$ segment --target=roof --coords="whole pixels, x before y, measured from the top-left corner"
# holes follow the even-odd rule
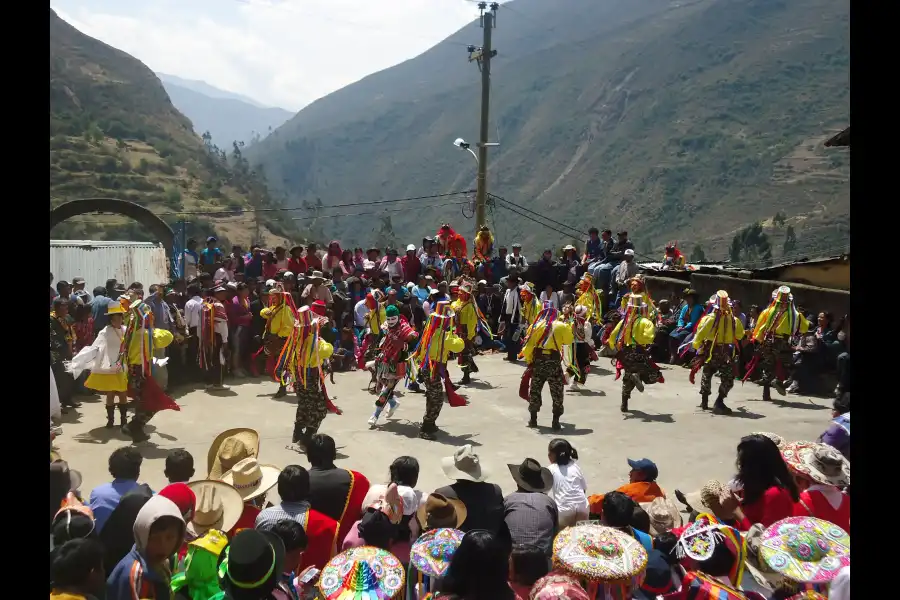
[[[783,268],[800,264],[808,265],[809,264],[817,264],[838,261],[850,260],[850,253],[849,253],[817,258],[803,258],[776,264],[766,267],[751,269],[750,270],[759,272]]]
[[[827,140],[824,144],[827,147],[850,147],[850,125],[847,128]]]
[[[103,248],[118,247],[141,248],[156,248],[161,246],[161,244],[153,242],[114,241],[77,240],[50,240],[50,247],[74,247]]]

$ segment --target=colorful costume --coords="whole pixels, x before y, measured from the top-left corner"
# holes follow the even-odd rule
[[[526,330],[524,344],[518,358],[524,358],[528,366],[523,376],[523,381],[530,381],[528,401],[530,414],[529,427],[537,427],[537,417],[542,404],[541,391],[546,381],[549,385],[552,402],[552,429],[557,430],[561,429],[559,419],[564,411],[563,401],[565,381],[561,364],[563,347],[574,343],[573,328],[559,318],[559,312],[547,301],[537,320]]]
[[[646,307],[647,314],[645,315],[655,323],[657,318],[658,311],[650,295],[643,275],[639,274],[629,279],[629,286],[631,295],[640,295],[643,303]],[[628,295],[626,294],[622,299],[620,307],[622,312],[626,312],[626,307]]]
[[[648,308],[640,294],[628,294],[624,316],[610,334],[608,344],[616,353],[616,380],[624,369],[621,407],[620,411],[628,412],[628,401],[634,388],[643,391],[644,385],[665,381],[658,366],[651,361],[647,347],[654,341],[656,329],[653,321],[647,317]]]
[[[220,389],[224,388],[224,366],[226,362],[224,355],[224,348],[228,341],[228,329],[227,316],[224,304],[212,295],[203,301],[200,314],[198,358],[198,364],[205,374],[206,384],[207,389],[215,388]],[[210,290],[213,294],[226,291],[224,287],[220,286]]]
[[[449,380],[447,362],[450,352],[457,353],[463,350],[465,343],[453,330],[453,316],[449,302],[443,301],[437,303],[434,311],[430,314],[424,327],[422,336],[413,354],[412,359],[419,372],[423,375],[426,388],[426,408],[419,436],[424,439],[434,440],[437,429],[436,422],[443,404],[443,391],[446,391],[451,407],[465,406],[465,399],[456,394]]]
[[[357,366],[361,370],[365,368],[366,361],[373,358],[378,349],[381,337],[384,333],[382,327],[386,321],[385,306],[381,303],[384,297],[384,293],[380,290],[375,289],[372,293],[367,294],[365,298],[365,306],[370,310],[365,316],[365,324],[366,330],[364,340],[359,354]]]
[[[572,372],[574,376],[570,387],[570,391],[578,391],[580,384],[585,384],[591,361],[598,359],[594,350],[593,329],[592,324],[588,316],[588,306],[580,305],[574,309],[572,325],[574,339],[573,346],[573,367]]]
[[[399,404],[394,397],[394,390],[399,380],[406,376],[406,362],[409,356],[408,344],[417,338],[418,334],[405,320],[400,318],[397,306],[391,305],[385,309],[386,321],[383,327],[384,333],[380,347],[380,351],[376,359],[375,371],[379,394],[375,404],[375,411],[368,422],[371,428],[375,426],[386,403],[390,405],[387,418],[392,416]]]
[[[686,265],[686,260],[684,255],[677,247],[677,240],[666,244],[661,270],[684,270]]]
[[[478,368],[474,362],[475,346],[475,339],[478,332],[493,339],[493,334],[487,320],[478,307],[471,293],[471,287],[467,284],[459,287],[458,299],[452,303],[451,307],[456,315],[457,329],[460,336],[465,342],[465,347],[459,354],[458,363],[464,375],[459,384],[469,384],[471,372],[478,372]]]
[[[575,295],[576,299],[576,306],[583,306],[587,309],[586,318],[591,321],[598,324],[602,322],[603,308],[602,295],[602,291],[598,291],[594,286],[593,277],[588,271],[582,277],[576,287]]]
[[[444,256],[448,255],[459,261],[466,258],[467,254],[467,246],[464,237],[453,230],[450,225],[445,223],[441,227],[436,234],[435,241],[439,247],[439,255]]]
[[[795,307],[790,288],[783,285],[772,293],[772,302],[759,316],[752,338],[758,345],[756,354],[748,366],[744,381],[748,379],[758,366],[762,371],[763,393],[763,400],[771,400],[770,387],[774,385],[781,395],[786,394],[783,382],[785,378],[785,366],[791,362],[791,338],[797,335],[806,333],[809,328],[809,322]]]
[[[702,409],[707,410],[713,375],[717,373],[721,381],[713,409],[713,414],[730,414],[732,410],[723,403],[733,385],[738,354],[738,343],[744,336],[744,329],[739,319],[733,315],[731,302],[726,291],[720,289],[714,297],[715,301],[711,312],[699,321],[692,344],[697,353],[692,364],[690,378],[693,384],[695,372],[702,369],[700,388]]]
[[[293,334],[296,320],[296,308],[291,294],[283,291],[280,286],[270,292],[270,305],[260,311],[260,315],[266,322],[263,338],[263,350],[266,355],[266,373],[279,383],[279,389],[275,397],[282,397],[286,395],[286,380],[289,370],[286,363],[287,358],[284,354],[287,339]]]
[[[542,309],[540,301],[536,298],[531,282],[526,282],[519,286],[520,301],[521,327],[526,329],[532,325],[537,319]]]
[[[340,410],[333,406],[328,399],[321,368],[322,362],[328,359],[333,353],[333,346],[319,336],[320,320],[308,307],[302,307],[297,313],[298,325],[285,345],[288,361],[289,377],[294,386],[298,402],[292,439],[293,443],[301,443],[305,445],[318,430],[329,410],[340,414]]]
[[[474,244],[474,252],[473,259],[476,270],[481,276],[489,282],[493,282],[493,278],[491,266],[491,258],[493,250],[494,237],[486,225],[482,225],[476,234]]]

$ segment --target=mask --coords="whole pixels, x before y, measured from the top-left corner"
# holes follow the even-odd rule
[[[399,316],[397,316],[387,317],[386,322],[389,327],[394,327],[399,321]]]

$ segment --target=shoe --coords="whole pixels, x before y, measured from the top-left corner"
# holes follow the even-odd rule
[[[772,384],[772,385],[780,395],[784,396],[786,392],[784,385],[784,384],[777,379],[773,379]]]
[[[559,421],[559,417],[553,417],[551,428],[554,431],[559,431],[562,429],[561,425]]]
[[[722,403],[718,403],[713,406],[712,414],[717,415],[729,415],[733,413],[732,409],[731,409]]]
[[[122,429],[127,429],[128,434],[132,439],[134,443],[139,443],[147,440],[151,437],[145,433],[142,428],[139,430],[135,429],[132,425]]]
[[[764,386],[763,389],[762,399],[767,402],[771,402],[772,400],[770,388],[769,386]]]
[[[641,379],[639,374],[633,373],[631,376],[635,384],[636,389],[640,392],[644,392],[645,387],[643,382]]]
[[[124,405],[120,405],[119,407],[120,423],[120,427],[124,427],[128,424],[127,415],[127,409]]]
[[[575,392],[580,390],[581,389],[579,385],[576,381],[574,381],[570,384],[569,389],[569,391]]]
[[[274,396],[272,397],[277,398],[281,398],[286,396],[287,395],[287,391],[285,386],[280,386],[278,390]]]
[[[110,429],[114,428],[115,424],[115,406],[107,406],[106,409],[107,417],[107,421],[104,428]]]
[[[629,411],[628,410],[628,401],[626,400],[622,400],[620,408],[620,411],[624,413]]]
[[[791,383],[791,384],[786,390],[787,393],[794,394],[798,394],[800,391],[799,384],[795,381]]]
[[[368,420],[367,422],[370,428],[374,428],[376,425],[378,420],[378,416],[374,415],[372,415]]]
[[[423,430],[419,431],[418,437],[425,440],[434,441],[437,439],[435,433],[430,431]]]
[[[395,404],[393,406],[389,405],[388,410],[386,414],[386,418],[391,418],[399,407],[400,403],[399,402],[395,400]]]
[[[708,402],[709,396],[709,394],[702,394],[701,397],[701,402],[700,406],[701,410],[705,410],[703,411],[709,410]]]
[[[74,408],[79,408],[83,405],[81,403],[73,400],[68,401],[70,402],[65,403],[62,405],[63,407]]]
[[[530,428],[536,428],[538,427],[537,420],[537,413],[531,413],[530,418],[527,425]]]
[[[229,389],[231,388],[227,385],[223,384],[214,384],[208,389],[211,391],[217,392],[230,390]]]

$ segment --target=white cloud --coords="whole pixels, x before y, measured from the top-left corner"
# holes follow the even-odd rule
[[[134,0],[53,0],[51,4],[59,16],[80,30],[138,58],[155,71],[206,81],[216,87],[243,94],[268,104],[296,110],[314,100],[377,71],[416,56],[477,17],[477,5],[470,0],[330,0],[326,3],[307,0],[155,0],[146,3]],[[461,45],[479,40],[457,40]]]

